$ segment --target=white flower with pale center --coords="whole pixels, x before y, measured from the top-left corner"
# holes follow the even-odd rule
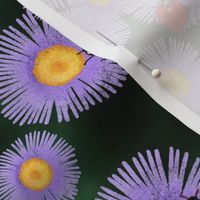
[[[200,53],[193,48],[191,44],[187,44],[179,39],[171,38],[167,40],[161,39],[149,46],[144,49],[141,55],[141,63],[147,66],[151,69],[159,69],[162,73],[161,77],[157,80],[161,87],[177,99],[184,103],[193,110],[197,112],[200,108]]]
[[[70,4],[69,2],[69,7],[74,7],[74,6],[78,8],[88,9],[88,8],[93,10],[95,12],[100,12],[109,11],[115,13],[117,13],[121,11],[122,9],[122,1],[120,0],[75,0],[73,1],[71,0]],[[127,3],[127,0],[124,0],[125,4]],[[66,0],[67,3],[68,0]]]
[[[116,15],[111,12],[107,12],[105,11],[100,14],[98,12],[94,12],[92,9],[88,9],[78,8],[76,9],[72,9],[66,12],[62,13],[64,17],[68,18],[71,22],[77,25],[82,29],[102,41],[112,45],[116,44],[117,45],[124,45],[127,41],[128,40],[130,35],[130,31],[129,27],[120,17]]]
[[[183,5],[187,8],[188,20],[188,27],[193,26],[191,25],[195,26],[198,26],[200,23],[200,1],[198,0],[177,0]]]
[[[55,10],[59,12],[69,10],[72,8],[92,9],[95,12],[99,12],[109,11],[113,13],[117,13],[122,11],[123,8],[125,8],[129,1],[130,0],[123,0],[125,1],[117,0],[40,0],[45,3]]]
[[[134,0],[128,1],[126,0],[126,5],[123,11],[125,14],[132,15],[133,17],[133,18],[144,21],[144,22],[149,23],[153,22],[155,19],[155,14],[158,7],[159,6],[161,5],[161,0]],[[123,5],[123,0],[122,3]]]
[[[133,0],[126,4],[129,5],[124,11],[124,13],[132,15],[135,19],[141,20],[147,23],[157,22],[169,29],[176,32],[179,32],[189,27],[200,24],[200,1],[198,0]]]
[[[71,8],[69,7],[73,7],[73,2],[76,0],[41,0],[42,2],[46,4],[50,7],[58,12],[63,12],[61,11]]]

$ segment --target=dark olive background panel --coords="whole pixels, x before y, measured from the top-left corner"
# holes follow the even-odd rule
[[[93,200],[96,196],[97,191],[101,185],[107,185],[107,177],[116,171],[117,167],[121,166],[121,161],[125,160],[131,163],[131,158],[139,151],[144,153],[146,149],[152,149],[159,148],[164,158],[165,167],[167,167],[167,159],[169,146],[173,146],[179,148],[183,151],[190,151],[190,166],[194,160],[200,153],[200,137],[195,133],[189,129],[162,108],[156,103],[129,77],[125,83],[123,88],[118,89],[117,95],[111,95],[110,100],[105,99],[103,103],[99,103],[88,111],[80,114],[80,119],[72,119],[70,123],[64,123],[58,124],[54,111],[52,120],[48,126],[40,125],[22,126],[14,125],[7,119],[0,115],[0,150],[1,152],[10,146],[18,136],[23,138],[26,133],[36,130],[46,130],[55,133],[64,138],[72,145],[76,148],[77,157],[81,168],[82,174],[79,185],[79,192],[77,200]],[[0,0],[0,28],[1,30],[10,25],[16,25],[15,20],[17,17],[21,17],[22,7],[15,0]]]

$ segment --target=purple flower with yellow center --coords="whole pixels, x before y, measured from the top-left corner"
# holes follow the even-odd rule
[[[169,154],[168,170],[167,174],[163,166],[159,150],[155,150],[153,154],[149,149],[145,157],[140,153],[138,153],[138,158],[133,157],[133,161],[134,167],[130,166],[127,162],[122,162],[123,168],[118,168],[118,174],[113,174],[112,177],[108,178],[108,181],[112,184],[113,188],[111,189],[104,187],[101,188],[103,192],[99,192],[98,195],[99,196],[96,200],[159,200],[200,200],[200,159],[197,158],[187,176],[186,175],[187,166],[188,162],[189,154],[185,153],[182,158],[180,150],[175,150],[171,146]]]
[[[7,30],[3,30],[4,35],[0,35],[0,98],[4,107],[1,113],[7,118],[21,125],[25,123],[30,124],[41,123],[48,124],[50,120],[53,107],[55,106],[57,113],[58,122],[64,121],[68,122],[70,119],[69,113],[72,113],[78,119],[79,113],[89,109],[90,105],[95,105],[97,101],[102,103],[102,97],[109,98],[109,93],[116,93],[116,87],[122,87],[121,81],[125,81],[127,73],[116,63],[95,56],[90,54],[73,43],[44,22],[39,23],[29,11],[21,19],[17,19],[17,22],[21,28],[21,32],[17,29],[11,26]]]
[[[35,131],[33,134],[31,133],[25,136],[25,144],[18,138],[12,146],[13,149],[9,149],[2,153],[0,157],[0,195],[1,199],[10,200],[64,200],[62,199],[73,200],[77,194],[77,185],[80,175],[79,167],[77,165],[77,160],[75,160],[74,148],[66,143],[62,138],[58,140],[56,135],[45,131],[42,133]]]

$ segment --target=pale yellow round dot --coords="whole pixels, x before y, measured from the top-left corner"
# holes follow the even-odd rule
[[[190,88],[190,84],[188,79],[187,78],[184,73],[176,69],[170,69],[168,70],[163,72],[161,77],[158,80],[158,81],[163,88],[167,91],[173,96],[178,99],[181,100],[188,96]]]
[[[36,158],[32,158],[24,162],[21,166],[19,173],[19,179],[23,186],[31,190],[36,191],[41,191],[47,188],[50,183],[51,183],[53,176],[53,172],[51,166],[44,160]]]
[[[90,3],[95,6],[104,7],[108,6],[110,4],[111,0],[89,0]]]
[[[76,77],[83,69],[85,65],[85,57],[74,48],[61,45],[55,45],[51,47],[50,47],[39,52],[35,60],[35,64],[32,72],[35,78],[39,83],[50,86],[62,86],[66,84]]]

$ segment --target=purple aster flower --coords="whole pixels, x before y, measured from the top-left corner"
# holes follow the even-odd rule
[[[1,199],[8,200],[61,200],[65,199],[69,200],[73,200],[77,194],[77,190],[76,186],[78,182],[80,175],[79,167],[76,165],[78,161],[74,159],[74,149],[62,139],[56,140],[57,136],[53,134],[48,133],[45,131],[41,134],[35,131],[35,132],[25,136],[25,144],[18,138],[12,146],[13,149],[9,150],[9,149],[2,153],[0,157],[0,195]]]
[[[56,107],[58,122],[67,121],[71,120],[69,114],[71,111],[75,117],[79,118],[79,113],[89,109],[89,105],[95,105],[96,101],[102,102],[102,97],[109,98],[109,93],[115,93],[118,91],[112,86],[122,87],[121,81],[125,81],[127,73],[116,63],[95,56],[90,54],[73,43],[44,22],[39,23],[29,11],[23,15],[23,19],[17,19],[17,22],[21,28],[21,31],[11,26],[7,30],[3,30],[4,35],[0,35],[0,98],[4,107],[1,113],[7,118],[14,121],[13,123],[19,122],[21,126],[25,123],[30,124],[41,123],[48,124],[51,117],[51,113],[54,106]]]
[[[166,173],[162,163],[159,151],[155,150],[153,154],[148,149],[146,159],[141,153],[137,153],[139,158],[133,158],[133,162],[134,166],[132,167],[126,162],[122,163],[124,169],[118,167],[118,175],[113,175],[108,180],[112,185],[116,189],[110,189],[102,187],[102,192],[98,193],[99,198],[95,199],[98,200],[102,199],[107,200],[185,200],[183,199],[192,200],[200,200],[200,166],[200,159],[197,158],[186,180],[186,171],[188,160],[189,154],[187,153],[184,154],[182,160],[179,149],[175,151],[171,146],[169,154],[168,173]]]

